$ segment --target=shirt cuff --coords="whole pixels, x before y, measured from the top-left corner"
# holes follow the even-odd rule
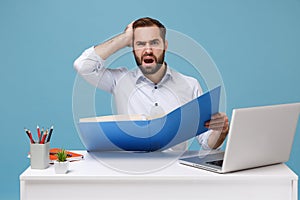
[[[208,139],[210,135],[212,132],[212,130],[208,130],[208,131],[202,134],[197,137],[198,141],[201,146],[201,150],[211,150],[213,149],[209,147],[208,143]],[[215,150],[220,150],[222,146],[221,144],[218,148],[214,149]]]

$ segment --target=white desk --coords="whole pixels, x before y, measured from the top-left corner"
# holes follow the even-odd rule
[[[44,170],[33,170],[29,168],[20,175],[20,192],[21,200],[47,200],[70,199],[74,200],[79,199],[86,199],[90,200],[97,199],[147,200],[183,199],[188,200],[198,199],[205,200],[223,199],[254,200],[260,199],[267,200],[297,200],[297,192],[298,176],[293,172],[284,164],[275,165],[232,173],[222,175],[182,165],[175,161],[170,163],[166,155],[142,159],[125,156],[126,154],[117,155],[117,153],[101,153],[101,162],[82,150],[82,153],[86,155],[84,160],[70,163],[70,171],[66,174],[61,175],[55,174],[53,165]],[[164,163],[162,168],[156,163]],[[144,155],[136,153],[137,157],[141,157]],[[119,169],[111,169],[108,165]],[[144,173],[147,171],[152,171],[149,173]],[[128,171],[126,173],[119,171]]]

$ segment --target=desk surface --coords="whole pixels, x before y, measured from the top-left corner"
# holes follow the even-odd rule
[[[106,178],[110,179],[114,178],[119,179],[163,179],[207,179],[211,180],[216,179],[220,180],[233,179],[237,180],[246,178],[253,179],[282,179],[283,177],[298,180],[298,176],[284,164],[279,164],[263,167],[224,174],[219,174],[183,165],[178,162],[176,154],[171,153],[163,153],[159,152],[150,154],[143,153],[113,152],[89,153],[85,151],[75,151],[84,155],[84,159],[79,161],[70,162],[70,167],[67,174],[55,174],[53,165],[44,170],[36,170],[29,168],[20,175],[20,180],[30,180],[45,179],[45,178],[54,180],[65,179],[98,179],[100,176],[102,180]]]
[[[84,160],[72,162],[70,164],[70,171],[66,174],[55,174],[53,165],[44,170],[33,170],[30,167],[20,175],[20,194],[21,200],[35,200],[70,199],[74,200],[85,199],[95,200],[100,198],[102,199],[143,200],[164,199],[187,199],[191,200],[195,199],[206,199],[215,200],[224,199],[263,200],[267,199],[278,200],[286,199],[293,200],[297,200],[297,192],[298,176],[284,164],[279,164],[231,173],[225,174],[219,174],[183,165],[178,162],[178,155],[171,153],[140,153],[114,152],[88,153],[84,151],[77,151],[85,156]],[[64,191],[66,191],[73,191],[70,193]]]

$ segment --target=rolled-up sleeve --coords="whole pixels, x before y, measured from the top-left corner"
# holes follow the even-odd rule
[[[108,92],[112,93],[113,90],[118,78],[128,71],[127,68],[110,69],[105,67],[105,60],[103,60],[100,56],[95,53],[94,47],[90,47],[83,52],[74,62],[74,67],[78,74],[82,77],[88,82],[96,87]]]

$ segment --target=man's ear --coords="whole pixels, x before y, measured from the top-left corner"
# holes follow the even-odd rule
[[[168,47],[168,42],[169,41],[165,40],[164,49],[166,51]]]

